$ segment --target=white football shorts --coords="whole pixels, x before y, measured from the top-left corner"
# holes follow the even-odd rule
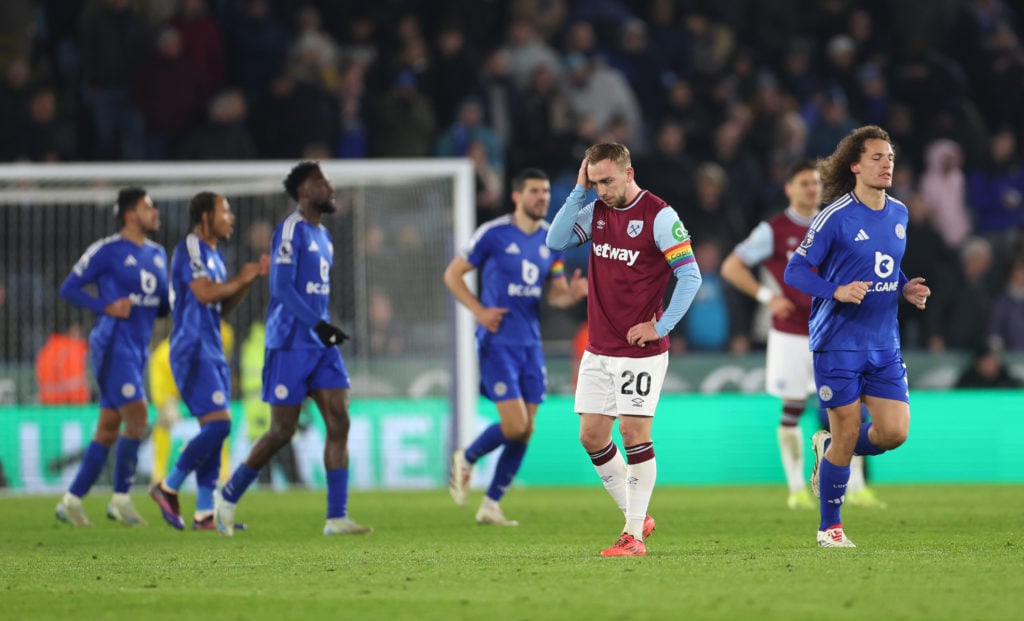
[[[606,356],[585,351],[581,360],[575,396],[574,408],[577,413],[600,414],[616,417],[620,415],[654,416],[663,386],[668,363],[668,351],[649,357],[635,358]]]
[[[809,394],[815,394],[813,359],[812,353],[809,349],[809,336],[782,332],[773,328],[769,330],[767,339],[766,370],[765,376],[766,390],[770,395],[788,400],[799,401],[805,400]]]

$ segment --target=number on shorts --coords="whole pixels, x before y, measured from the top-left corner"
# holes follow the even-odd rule
[[[628,395],[634,394],[633,385],[635,381],[635,393],[643,397],[649,395],[651,388],[652,379],[650,374],[646,372],[642,372],[635,374],[631,371],[627,370],[622,373],[622,377],[626,380],[621,387],[621,393]]]

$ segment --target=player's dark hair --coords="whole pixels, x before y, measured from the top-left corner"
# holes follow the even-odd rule
[[[589,164],[593,165],[607,159],[624,169],[631,166],[631,158],[629,150],[625,145],[618,143],[599,143],[593,145],[587,149],[585,156]]]
[[[525,187],[527,180],[535,180],[548,181],[549,179],[548,175],[543,171],[537,168],[526,168],[519,172],[512,180],[512,190],[516,192],[521,192]]]
[[[821,175],[824,189],[823,194],[823,203],[827,205],[843,195],[852,191],[856,185],[856,178],[851,170],[851,166],[859,161],[865,150],[865,145],[868,140],[875,139],[884,140],[892,146],[892,140],[886,131],[875,125],[866,125],[855,130],[841,140],[832,154],[819,162],[818,169]]]
[[[794,163],[790,168],[787,175],[787,181],[792,181],[796,176],[805,171],[815,171],[818,167],[818,162],[814,160],[805,158]]]
[[[302,161],[294,167],[286,178],[283,183],[285,189],[287,193],[294,201],[298,201],[298,188],[311,174],[320,169],[319,163],[314,161]]]
[[[189,206],[190,224],[194,226],[202,223],[202,214],[208,213],[212,215],[215,209],[216,201],[219,195],[209,191],[204,191],[196,194],[190,201]]]
[[[149,193],[144,188],[136,186],[121,188],[118,194],[117,200],[114,207],[114,214],[119,226],[123,227],[125,224],[125,214],[130,211],[134,211],[139,201]]]

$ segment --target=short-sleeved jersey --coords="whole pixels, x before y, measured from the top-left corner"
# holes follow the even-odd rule
[[[663,312],[662,301],[669,278],[676,268],[694,261],[689,235],[675,211],[661,199],[643,189],[634,200],[622,208],[610,208],[601,199],[582,208],[573,229],[581,241],[592,240],[588,279],[589,285],[587,307],[589,338],[587,350],[600,355],[637,358],[657,355],[669,349],[668,335],[641,348],[630,345],[626,339],[627,332],[634,325],[660,317]]]
[[[545,282],[549,278],[559,278],[565,276],[561,252],[552,250],[545,245],[548,223],[543,221],[537,231],[527,234],[516,226],[511,215],[504,215],[481,225],[460,252],[461,256],[481,272],[481,303],[487,307],[507,308],[509,312],[505,315],[497,332],[493,333],[478,325],[476,334],[479,342],[509,345],[533,345],[541,342],[540,325],[540,304]]]
[[[227,280],[225,264],[221,252],[190,232],[176,247],[172,255],[171,270],[171,301],[173,325],[170,337],[170,357],[176,360],[201,358],[219,360],[225,359],[220,327],[221,301],[203,304],[198,301],[190,287],[191,282],[197,279],[206,278],[215,283],[221,283]]]
[[[298,296],[321,319],[329,321],[330,278],[334,252],[332,238],[325,227],[308,223],[297,210],[284,219],[276,228],[272,239],[271,254],[271,282],[281,277],[278,271],[286,266],[292,269],[293,276],[291,285]],[[266,349],[322,349],[324,346],[312,329],[286,308],[281,299],[272,293],[268,308],[266,327]]]
[[[735,248],[735,252],[746,266],[751,267],[761,264],[769,274],[785,298],[794,304],[795,309],[783,318],[773,316],[772,324],[775,330],[792,334],[809,335],[809,319],[812,301],[811,296],[787,284],[784,279],[784,272],[790,258],[806,235],[811,219],[801,216],[791,207],[756,226],[746,239]]]
[[[163,247],[149,240],[140,246],[118,234],[94,242],[76,263],[63,286],[79,290],[90,282],[96,285],[98,318],[90,336],[90,346],[93,351],[123,355],[124,359],[145,362],[148,356],[153,325],[158,314],[166,311],[168,297],[167,256]],[[113,301],[129,296],[133,305],[130,316],[124,320],[102,313],[102,308]]]
[[[901,293],[899,289],[900,264],[905,251],[908,210],[902,202],[887,196],[885,206],[880,210],[874,210],[865,205],[852,192],[841,197],[822,210],[813,221],[796,253],[805,257],[823,279],[837,285],[845,285],[855,281],[866,281],[871,283],[862,304],[841,303],[833,299],[813,298],[810,322],[810,348],[814,351],[853,351],[894,349],[899,347],[897,308]]]

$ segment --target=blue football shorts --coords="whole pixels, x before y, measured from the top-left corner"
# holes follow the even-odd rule
[[[816,351],[813,356],[815,380],[819,401],[822,407],[838,407],[859,401],[862,395],[909,402],[909,391],[906,367],[899,350],[894,348],[889,350],[867,351]]]
[[[198,418],[217,411],[228,410],[231,393],[230,382],[230,373],[227,363],[223,359],[197,358],[178,360],[172,357],[171,362],[172,373],[182,399],[193,416]]]
[[[547,386],[546,368],[541,344],[525,346],[505,345],[485,343],[477,345],[480,364],[480,393],[493,402],[522,398],[526,403],[539,404],[543,402]]]
[[[146,366],[146,357],[136,352],[118,349],[91,348],[89,357],[99,387],[101,408],[110,409],[119,409],[128,403],[147,399],[143,382],[144,370]]]
[[[326,347],[318,349],[267,349],[264,358],[262,400],[272,405],[291,405],[300,404],[313,389],[350,388],[350,379],[340,352],[336,347]]]

